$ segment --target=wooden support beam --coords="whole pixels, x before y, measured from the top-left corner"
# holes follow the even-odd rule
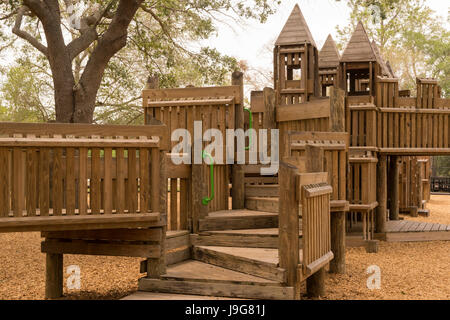
[[[314,298],[315,297],[320,297],[325,295],[325,268],[323,267],[315,273],[309,277],[307,279],[307,285],[306,283],[308,297]]]
[[[300,292],[298,274],[298,266],[300,262],[299,253],[299,243],[298,239],[299,225],[299,204],[298,197],[292,195],[292,191],[297,189],[296,177],[299,170],[294,166],[281,161],[279,169],[279,182],[280,180],[279,191],[280,196],[279,203],[279,266],[286,270],[287,278],[287,285],[295,288],[295,294],[296,298],[300,299]]]
[[[346,212],[342,211],[331,213],[330,219],[331,235],[331,251],[333,252],[334,256],[333,260],[330,261],[330,273],[345,274],[346,270],[345,261],[346,239],[345,241],[346,234],[345,225],[345,220]]]
[[[387,212],[387,157],[380,154],[377,167],[377,200],[379,205],[376,210],[377,215],[376,216],[376,232],[379,233],[385,232],[386,228]]]
[[[390,220],[399,220],[399,169],[398,156],[390,156],[389,180],[389,190],[388,190],[390,202]]]
[[[53,299],[60,298],[63,294],[63,254],[46,253],[46,278],[45,295],[46,299]]]
[[[232,167],[232,209],[243,209],[245,205],[244,172],[244,166],[240,164],[234,164]],[[241,99],[238,101],[236,101],[235,110],[235,128],[237,129],[244,128],[244,116],[243,85],[244,84],[243,77],[243,72],[235,71],[232,75],[232,85],[240,85],[241,95],[240,93]]]

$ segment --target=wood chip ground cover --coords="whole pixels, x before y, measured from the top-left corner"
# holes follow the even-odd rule
[[[389,243],[381,242],[378,254],[367,254],[363,248],[347,248],[347,275],[327,275],[326,296],[322,299],[450,299],[450,242],[441,241],[433,242]],[[44,299],[45,255],[40,252],[40,233],[11,233],[0,235],[0,299]],[[67,274],[65,276],[64,299],[119,299],[137,290],[137,281],[142,275],[139,271],[140,258],[101,257],[74,255],[65,255],[64,260],[65,269],[70,265],[79,265],[81,270],[81,290],[69,290],[66,285]],[[450,196],[440,195],[433,195],[431,200],[427,205],[431,212],[430,217],[406,218],[411,220],[450,224]],[[381,271],[381,290],[368,290],[366,283],[368,276],[366,269],[371,265],[378,265]]]

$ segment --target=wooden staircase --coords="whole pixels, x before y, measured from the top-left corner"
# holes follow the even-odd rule
[[[284,269],[279,268],[278,247],[278,215],[273,213],[247,210],[228,210],[209,213],[207,217],[199,221],[199,233],[190,235],[191,253],[189,259],[167,266],[166,273],[158,279],[141,278],[139,282],[139,290],[144,291],[166,293],[255,299],[294,299],[294,288],[286,286],[286,273]],[[167,243],[171,250],[177,250],[171,243],[177,243],[172,237]],[[178,233],[184,237],[186,233]],[[183,244],[184,240],[177,242]]]

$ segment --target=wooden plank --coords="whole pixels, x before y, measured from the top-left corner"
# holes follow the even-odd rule
[[[10,172],[9,161],[10,154],[7,148],[0,147],[0,181],[2,181],[0,184],[0,217],[8,217],[10,210],[10,185],[9,176]]]
[[[80,156],[79,157],[79,215],[86,215],[87,213],[88,198],[87,171],[88,152],[87,148],[80,148],[79,151]]]
[[[286,274],[284,270],[277,267],[278,262],[278,250],[274,249],[256,248],[224,247],[210,246],[197,246],[193,248],[193,255],[194,259],[207,263],[223,267],[232,270],[254,275],[262,278],[280,282],[286,282]],[[298,235],[297,233],[295,240],[298,246]]]
[[[149,155],[149,150],[146,148],[140,148],[139,150],[140,182],[140,213],[144,213],[149,211],[150,188]]]
[[[231,97],[235,97],[235,100],[238,101],[242,98],[240,93],[241,93],[239,86],[235,85],[230,86],[214,87],[190,87],[186,88],[164,89],[146,89],[142,91],[143,99],[156,100],[178,99],[190,97],[203,98],[214,98]]]
[[[50,194],[49,196],[50,188],[50,150],[47,148],[40,148],[39,153],[39,200],[40,216],[47,216],[49,213],[49,208]]]
[[[41,251],[47,253],[76,254],[95,255],[118,256],[134,257],[157,258],[160,256],[160,246],[153,244],[119,244],[115,242],[109,243],[101,243],[79,240],[74,240],[70,242],[66,242],[54,240],[47,240],[41,243]]]
[[[113,152],[112,148],[104,148],[104,183],[103,187],[104,203],[104,214],[112,214],[113,210],[113,200],[114,194],[113,194],[112,165],[112,160]]]
[[[139,290],[144,291],[152,291],[173,293],[196,294],[206,296],[226,296],[234,298],[240,298],[271,299],[283,299],[290,300],[294,298],[294,291],[292,287],[268,286],[243,285],[223,283],[209,283],[189,281],[167,280],[151,279],[143,278],[139,280]]]
[[[81,216],[77,215],[73,216],[42,216],[30,218],[26,217],[15,218],[17,217],[0,218],[0,232],[14,232],[37,231],[81,230],[96,229],[132,228],[147,227],[152,227],[159,223],[160,213],[146,213],[148,214],[123,215],[91,215]]]
[[[116,190],[116,212],[119,214],[123,214],[125,211],[125,169],[126,165],[124,156],[124,152],[125,152],[124,148],[116,148],[117,169]]]
[[[36,214],[37,203],[38,191],[37,181],[38,171],[38,158],[37,149],[29,148],[26,152],[27,162],[26,167],[27,165],[26,172],[26,198],[27,216],[35,216]],[[8,166],[6,163],[5,170]],[[8,185],[7,181],[5,185]]]
[[[62,214],[63,200],[64,191],[63,188],[63,181],[64,175],[62,166],[63,158],[63,148],[54,148],[53,151],[53,185],[52,194],[53,202],[52,200],[53,208],[53,215],[58,216]]]
[[[8,135],[19,134],[28,135],[33,134],[37,136],[79,136],[81,132],[83,136],[102,136],[111,137],[124,136],[137,137],[144,136],[149,137],[156,136],[168,139],[169,135],[168,128],[164,125],[139,126],[125,125],[103,125],[85,124],[63,123],[22,123],[0,122],[0,135]]]
[[[66,215],[74,215],[76,206],[76,186],[75,173],[76,175],[75,168],[75,148],[66,148],[66,179],[65,183],[66,187]]]
[[[91,156],[92,170],[90,182],[90,202],[91,214],[95,215],[100,214],[101,204],[101,188],[100,165],[100,148],[92,148],[91,151]]]
[[[79,230],[65,231],[43,232],[41,233],[41,237],[48,239],[67,239],[100,240],[110,240],[133,241],[159,241],[161,236],[161,228],[153,228],[149,229],[114,229],[92,230]]]
[[[137,157],[136,152],[138,151],[134,148],[129,148],[128,151],[128,198],[128,209],[129,213],[136,213],[138,210],[138,199],[137,178],[136,166],[137,162]]]
[[[276,110],[276,122],[282,122],[298,120],[302,120],[320,118],[330,118],[330,102],[329,98],[324,98],[322,99],[315,99],[311,101],[304,103],[287,106],[277,107]]]

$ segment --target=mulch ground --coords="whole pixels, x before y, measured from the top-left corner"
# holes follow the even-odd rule
[[[450,242],[442,242],[380,243],[380,251],[375,254],[366,253],[364,248],[347,248],[347,273],[343,275],[327,275],[326,294],[325,299],[450,299]],[[44,299],[45,255],[40,252],[40,233],[11,233],[0,235],[0,299]],[[64,255],[65,270],[70,265],[78,265],[81,270],[81,290],[71,290],[64,286],[65,299],[118,299],[131,293],[137,289],[137,281],[142,275],[139,271],[140,258],[101,257],[74,255]],[[411,220],[450,224],[450,196],[434,195],[427,206],[431,211],[430,217],[406,218]],[[372,265],[377,265],[381,271],[381,289],[368,290],[366,283],[369,276],[365,270]]]

